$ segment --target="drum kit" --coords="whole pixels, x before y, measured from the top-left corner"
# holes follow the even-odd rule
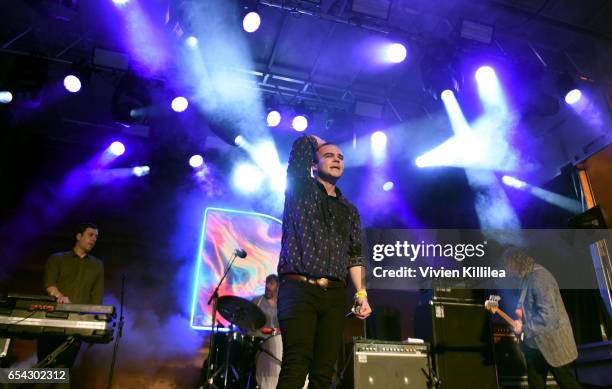
[[[212,386],[219,388],[265,388],[270,377],[275,375],[277,378],[280,370],[282,347],[282,342],[276,329],[263,327],[266,321],[264,313],[257,305],[241,297],[229,295],[219,297],[217,303],[218,313],[229,322],[228,332],[215,332],[214,350],[210,354],[212,369],[212,376],[208,378]]]
[[[219,290],[237,257],[244,258],[248,255],[244,250],[236,249],[216,287],[208,300],[207,304],[212,306],[212,330],[210,336],[210,350],[208,358],[204,363],[203,380],[205,388],[235,388],[246,389],[259,388],[264,389],[276,387],[274,379],[278,379],[282,355],[282,343],[275,329],[264,329],[266,318],[262,310],[255,304],[243,298],[231,295],[219,296]],[[216,320],[217,312],[230,323],[226,333],[221,332]],[[269,366],[265,366],[260,361],[275,365],[271,371],[277,375],[272,379],[273,383],[265,380],[271,377]],[[276,347],[269,347],[272,343]]]

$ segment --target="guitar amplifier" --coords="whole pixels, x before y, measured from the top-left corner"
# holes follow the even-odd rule
[[[353,347],[353,386],[348,386],[357,389],[375,388],[380,389],[396,389],[400,388],[421,389],[427,389],[430,371],[429,354],[429,345],[425,343],[412,343],[390,342],[367,339],[355,339]]]

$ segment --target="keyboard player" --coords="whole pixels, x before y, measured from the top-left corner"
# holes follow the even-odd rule
[[[44,285],[47,293],[55,298],[58,303],[63,304],[71,303],[76,304],[102,304],[104,284],[104,269],[102,261],[90,254],[97,241],[99,231],[97,226],[91,223],[82,223],[75,229],[75,244],[70,251],[53,254],[46,260],[44,279]],[[37,353],[39,362],[63,343],[66,338],[55,336],[47,336],[39,338]],[[72,368],[80,348],[80,342],[75,342],[73,346],[59,356],[54,367]]]

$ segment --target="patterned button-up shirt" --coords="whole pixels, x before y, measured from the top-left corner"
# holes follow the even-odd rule
[[[305,135],[295,141],[291,151],[287,173],[287,186],[283,217],[282,243],[278,268],[278,274],[295,273],[315,277],[331,277],[342,280],[346,278],[348,268],[355,266],[364,266],[360,236],[360,220],[358,210],[342,194],[336,187],[336,197],[329,196],[323,186],[311,176],[311,167],[316,157],[317,141],[313,137]]]

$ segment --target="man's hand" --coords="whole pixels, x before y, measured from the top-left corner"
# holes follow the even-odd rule
[[[47,289],[47,293],[56,299],[56,303],[57,302],[61,304],[67,304],[71,303],[70,299],[66,296],[63,295],[56,286],[49,286]]]
[[[518,335],[520,335],[522,332],[522,322],[519,320],[515,320],[514,322],[513,329],[514,333]]]
[[[359,312],[355,312],[355,316],[360,319],[363,320],[367,318],[372,312],[372,310],[369,304],[367,297],[361,297],[357,299],[357,302],[360,307],[360,308]]]

